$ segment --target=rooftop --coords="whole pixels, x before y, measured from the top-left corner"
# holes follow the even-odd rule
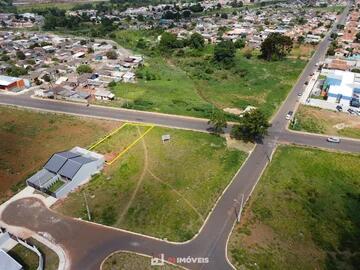
[[[19,78],[13,77],[2,75],[0,75],[0,85],[2,85],[6,86],[11,84],[21,79]]]
[[[0,250],[0,261],[1,269],[12,270],[20,270],[24,268],[19,264],[19,263],[3,250],[1,248]]]

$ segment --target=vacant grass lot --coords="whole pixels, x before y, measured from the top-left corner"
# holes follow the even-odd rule
[[[115,40],[121,45],[140,53],[147,55],[145,60],[146,66],[140,70],[143,77],[135,84],[128,84],[120,83],[112,90],[119,99],[117,106],[128,106],[135,109],[201,117],[209,117],[213,110],[213,105],[217,108],[222,109],[230,107],[244,109],[249,105],[260,107],[270,116],[284,99],[294,84],[306,63],[301,57],[308,57],[312,52],[312,48],[299,47],[294,49],[293,53],[289,58],[282,61],[270,62],[262,60],[257,57],[258,53],[254,51],[254,56],[250,59],[245,58],[242,52],[238,51],[234,67],[227,69],[222,68],[212,60],[213,54],[213,46],[208,46],[202,51],[194,50],[187,48],[179,50],[168,56],[160,56],[158,51],[150,48],[158,46],[154,38],[160,33],[145,34],[141,31],[118,31]],[[137,41],[142,37],[148,42],[150,49],[142,50],[136,48]]]
[[[4,201],[16,191],[24,186],[26,178],[37,171],[47,160],[54,152],[70,149],[75,146],[79,146],[86,147],[106,134],[120,123],[116,122],[93,120],[76,117],[46,113],[41,113],[25,110],[20,110],[8,107],[0,107],[0,177],[1,181],[0,186],[0,202]]]
[[[94,151],[104,155],[105,157],[105,161],[110,162],[114,160],[119,154],[123,152],[131,146],[131,144],[136,142],[136,140],[140,138],[142,134],[146,134],[144,133],[152,127],[150,126],[137,126],[129,124],[126,124],[111,136],[107,138],[90,149]]]
[[[244,109],[248,106],[253,106],[261,108],[268,116],[272,115],[291,89],[305,65],[305,61],[297,59],[286,59],[282,61],[277,61],[269,62],[258,58],[256,52],[251,59],[244,58],[242,52],[238,52],[235,65],[232,69],[228,70],[224,69],[213,69],[211,64],[204,66],[203,61],[193,57],[179,58],[179,62],[183,69],[187,70],[189,75],[193,78],[197,88],[197,92],[207,101],[219,108],[237,108]]]
[[[84,196],[88,198],[92,221],[175,241],[183,241],[191,238],[199,229],[215,201],[229,182],[246,157],[246,154],[238,150],[227,149],[225,139],[209,134],[155,127],[139,142],[116,162],[106,168],[103,174],[93,179],[78,192],[73,193],[64,201],[54,206],[55,211],[75,217],[87,218]],[[162,134],[171,134],[171,142],[162,143],[161,138]]]
[[[360,206],[360,184],[359,171],[360,155],[356,155],[328,152],[313,149],[284,146],[278,149],[274,156],[273,160],[260,181],[246,209],[241,225],[236,226],[231,238],[228,251],[232,261],[238,269],[357,269],[360,263],[360,214],[358,210]]]
[[[18,243],[13,249],[9,251],[9,254],[24,267],[24,270],[36,270],[39,262],[39,258],[36,253],[25,247]],[[34,239],[27,239],[28,243],[36,246],[38,250],[42,253],[44,261],[44,270],[54,270],[58,269],[59,259],[56,253],[41,243]]]
[[[145,270],[178,270],[184,269],[170,264],[166,264],[163,266],[151,266],[151,258],[149,257],[143,256],[136,254],[124,252],[120,252],[112,255],[107,259],[104,262],[101,270],[140,270],[138,269]]]
[[[297,123],[290,127],[295,130],[305,131],[315,133],[334,135],[341,136],[356,138],[360,138],[360,117],[355,115],[351,115],[347,113],[343,113],[331,111],[314,107],[301,105],[295,116]]]
[[[212,108],[211,104],[201,98],[197,92],[195,83],[187,75],[181,68],[172,64],[161,57],[156,56],[151,58],[147,58],[145,70],[155,78],[154,80],[141,79],[136,83],[120,83],[113,89],[113,93],[120,98],[120,105],[126,106],[125,100],[127,100],[129,107],[135,109],[161,112],[165,113],[203,117],[208,116],[211,112]]]

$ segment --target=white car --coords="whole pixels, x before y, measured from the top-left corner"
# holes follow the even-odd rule
[[[293,113],[293,111],[289,111],[287,115],[286,116],[286,120],[291,120]]]
[[[336,137],[328,137],[327,140],[328,142],[335,143],[340,143],[340,138]]]

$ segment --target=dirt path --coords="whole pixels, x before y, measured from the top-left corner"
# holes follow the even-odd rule
[[[187,205],[192,209],[193,209],[195,213],[199,216],[202,221],[204,221],[204,219],[202,215],[187,199],[180,193],[169,184],[164,181],[158,177],[151,171],[148,168],[147,170],[152,177],[159,182],[167,186],[175,193],[184,200]]]
[[[116,226],[120,224],[122,221],[124,217],[134,200],[136,195],[138,192],[143,181],[148,168],[148,153],[146,145],[144,138],[142,138],[141,141],[143,146],[144,152],[144,164],[143,169],[141,173],[140,177],[137,183],[136,187],[131,196],[131,197],[126,206],[122,212],[117,222]],[[138,126],[137,125],[137,129],[139,136],[141,136],[141,132]]]

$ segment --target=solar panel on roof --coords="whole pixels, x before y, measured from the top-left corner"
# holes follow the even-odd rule
[[[71,179],[72,179],[80,168],[81,168],[82,164],[74,161],[72,159],[68,159],[67,161],[62,167],[59,171],[58,174],[59,174],[64,177]]]
[[[59,155],[65,158],[70,159],[68,158],[73,158],[79,156],[80,156],[80,154],[69,151],[66,151],[62,152],[56,154]]]
[[[77,156],[79,157],[72,158],[70,159],[81,164],[86,164],[90,162],[94,161],[94,159],[87,158],[82,156]]]
[[[65,163],[67,159],[64,157],[58,154],[54,154],[48,161],[44,166],[45,169],[52,172],[57,173],[60,169]]]

